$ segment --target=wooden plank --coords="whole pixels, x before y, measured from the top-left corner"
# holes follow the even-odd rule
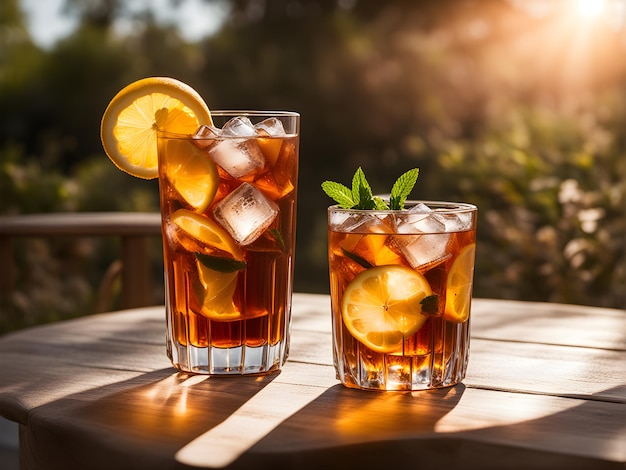
[[[470,357],[467,377],[464,382],[467,386],[514,392],[531,393],[609,401],[626,404],[626,356],[624,352],[552,345],[498,342],[472,338],[470,346]]]
[[[516,342],[529,342],[613,350],[626,351],[626,310],[537,302],[522,302],[507,300],[485,299],[473,299],[472,310],[472,337],[497,341]],[[328,331],[331,320],[329,297],[313,294],[297,294],[301,302],[294,304],[294,320],[293,327],[319,331]]]
[[[488,299],[474,299],[472,307],[472,336],[477,338],[511,342],[530,342],[581,347],[626,351],[626,310],[539,302],[522,302]]]

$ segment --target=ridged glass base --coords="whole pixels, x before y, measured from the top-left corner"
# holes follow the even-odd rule
[[[226,348],[207,347],[201,348],[193,346],[175,345],[169,344],[173,347],[168,348],[168,356],[176,368],[182,371],[198,374],[227,375],[259,374],[277,370],[285,363],[287,356],[285,348],[280,344],[255,347],[245,346]]]
[[[410,353],[401,353],[387,354],[374,352],[357,341],[346,331],[334,334],[334,359],[337,378],[346,386],[352,388],[380,390],[424,390],[452,386],[461,382],[465,378],[469,355],[469,321],[459,324],[433,319],[430,329],[430,349],[422,354]]]
[[[281,352],[281,348],[279,344],[272,346],[267,345],[257,347],[243,346],[232,348],[198,348],[193,346],[185,347],[180,345],[168,355],[174,367],[183,371],[198,374],[230,374],[234,375],[249,374],[259,374],[279,369],[284,364],[286,357]]]

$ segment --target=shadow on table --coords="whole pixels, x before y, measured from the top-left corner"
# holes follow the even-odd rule
[[[330,388],[318,398],[286,421],[263,440],[262,447],[253,447],[249,453],[243,455],[232,468],[252,468],[259,457],[271,452],[277,468],[323,468],[327,470],[352,468],[371,469],[396,468],[437,468],[440,464],[422,467],[414,455],[420,447],[428,447],[430,456],[434,448],[440,447],[443,456],[449,444],[442,444],[436,437],[436,424],[456,407],[465,391],[465,386],[460,384],[450,388],[413,392],[380,392],[349,389],[341,385],[336,385]]]
[[[555,413],[547,409],[545,415],[496,426],[469,425],[465,430],[444,432],[438,428],[448,414],[454,411],[466,391],[465,385],[430,391],[384,393],[353,390],[336,384],[320,388],[315,397],[285,418],[281,418],[265,431],[243,426],[240,431],[240,439],[251,442],[243,454],[235,456],[228,469],[271,468],[325,469],[410,467],[415,468],[514,469],[520,467],[538,469],[561,468],[564,463],[571,469],[623,468],[623,463],[597,460],[586,456],[599,446],[615,446],[613,454],[624,452],[616,438],[625,434],[626,414],[622,403],[611,403],[612,412],[625,417],[620,421],[606,419],[607,403],[598,399],[575,404],[576,400],[550,396],[554,400],[572,400],[572,407]],[[145,374],[130,380],[104,387],[96,400],[86,392],[73,395],[32,410],[30,427],[38,438],[44,433],[54,433],[54,447],[33,453],[49,462],[68,455],[103,456],[107,463],[90,468],[131,468],[172,469],[190,468],[176,460],[177,453],[188,444],[235,417],[261,393],[286,391],[294,385],[280,380],[282,373],[258,377],[219,377],[191,376],[169,368]],[[519,393],[512,396],[511,406],[527,404],[537,395]],[[579,452],[565,456],[558,450],[564,446],[578,446]],[[567,443],[557,442],[565,435],[575,440]],[[71,427],[64,423],[64,415],[71,415]],[[41,442],[33,438],[29,444],[36,446]],[[612,437],[613,441],[602,442],[603,436]]]
[[[278,380],[282,373],[256,377],[220,377],[192,376],[169,369],[163,369],[99,389],[97,399],[89,392],[78,393],[37,408],[30,415],[29,429],[33,436],[28,442],[33,454],[50,462],[67,460],[67,455],[92,456],[102,455],[108,468],[189,468],[176,461],[175,456],[180,449],[222,423],[237,416],[241,407],[251,402],[260,391],[284,393],[295,385]],[[279,418],[264,432],[249,427],[241,429],[241,439],[250,443],[242,457],[235,455],[229,468],[269,467],[277,454],[289,460],[316,453],[320,449],[333,454],[333,441],[345,448],[364,440],[372,441],[371,453],[376,455],[376,441],[396,439],[403,428],[410,427],[425,435],[433,434],[436,422],[455,407],[464,390],[462,385],[453,388],[414,393],[404,392],[390,394],[350,390],[340,385],[333,385],[328,388],[321,387],[314,397],[285,418]],[[46,433],[54,434],[52,441],[36,439]],[[402,428],[398,428],[397,422],[404,422]],[[80,456],[75,467],[80,469]],[[254,450],[260,441],[261,447]],[[54,444],[41,444],[46,441]]]
[[[20,443],[31,448],[26,454],[35,456],[46,464],[43,468],[55,468],[52,462],[65,462],[61,468],[113,468],[120,469],[133,468],[170,469],[179,467],[174,458],[175,453],[187,443],[225,419],[244,403],[275,379],[279,374],[256,377],[229,377],[219,378],[189,375],[168,368],[144,374],[135,378],[98,388],[96,400],[93,390],[77,393],[36,408],[29,415],[29,439]],[[37,462],[32,462],[31,468],[39,468]],[[68,455],[73,463],[68,465]]]
[[[326,470],[398,468],[429,468],[499,470],[567,468],[573,470],[623,469],[626,458],[626,409],[623,402],[605,402],[601,394],[617,394],[623,392],[623,387],[604,391],[595,398],[583,401],[554,397],[549,399],[572,401],[571,408],[534,419],[521,420],[506,425],[480,427],[481,417],[477,414],[475,423],[467,420],[468,431],[443,432],[438,424],[456,407],[465,391],[463,384],[447,389],[412,393],[375,393],[350,390],[338,385],[329,390],[266,437],[260,447],[254,447],[240,458],[232,468],[251,468],[268,452],[272,453],[277,468],[322,468]],[[544,398],[533,395],[515,394],[510,406],[528,400]],[[303,441],[304,434],[322,437],[319,442]],[[615,416],[607,420],[607,413]],[[319,427],[313,433],[311,427]]]
[[[571,403],[570,407],[557,412],[547,412],[544,416],[528,419],[505,425],[479,428],[469,431],[447,434],[452,438],[458,438],[471,442],[474,449],[489,449],[496,462],[510,462],[509,466],[498,465],[494,466],[485,465],[481,468],[508,469],[517,469],[523,460],[525,469],[546,469],[566,468],[570,470],[624,470],[626,466],[626,401],[622,397],[626,397],[626,384],[599,392],[583,399],[565,398],[553,396],[547,398],[552,400]],[[519,394],[519,398],[510,404],[523,406],[522,401],[528,402],[537,396],[530,394]]]

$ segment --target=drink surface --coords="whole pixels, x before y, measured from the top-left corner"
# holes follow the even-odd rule
[[[475,244],[475,213],[469,212],[441,216],[438,212],[396,213],[390,215],[380,212],[371,216],[362,210],[355,216],[349,216],[349,211],[334,213],[329,211],[329,261],[333,322],[333,346],[338,378],[347,386],[357,388],[412,390],[448,386],[458,382],[464,377],[468,358],[469,334],[469,313]],[[401,288],[413,283],[419,287],[403,294]],[[400,292],[393,300],[394,291]]]
[[[159,177],[164,243],[164,261],[166,273],[166,299],[168,314],[168,354],[178,368],[197,372],[234,373],[262,372],[279,367],[286,357],[291,305],[298,160],[298,136],[293,134],[244,136],[211,135],[212,130],[201,129],[194,138],[178,136],[159,136]],[[251,362],[252,353],[266,355],[270,351],[270,358],[260,359],[262,365]],[[224,349],[226,359],[215,359],[213,350]],[[232,351],[236,351],[238,364],[232,364]]]

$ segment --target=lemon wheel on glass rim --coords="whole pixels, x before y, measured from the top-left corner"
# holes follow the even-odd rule
[[[158,165],[156,132],[161,131],[180,134],[193,134],[200,125],[213,125],[210,112],[202,97],[188,85],[170,77],[150,77],[135,81],[118,92],[110,102],[103,115],[101,123],[101,140],[106,154],[119,169],[139,178],[150,179],[158,177]]]
[[[400,350],[406,337],[416,332],[426,321],[428,317],[422,313],[422,300],[432,294],[431,287],[423,275],[407,267],[399,265],[388,265],[368,269],[360,273],[352,280],[344,291],[341,308],[343,321],[346,327],[355,338],[369,348],[377,352],[386,353]]]

